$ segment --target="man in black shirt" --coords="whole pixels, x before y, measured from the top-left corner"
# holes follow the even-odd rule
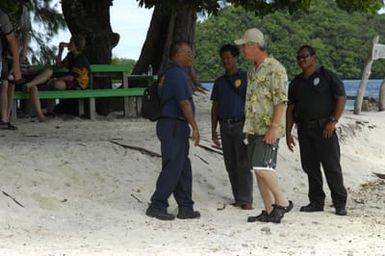
[[[317,68],[316,61],[316,52],[313,47],[306,45],[299,48],[297,55],[297,62],[303,72],[295,77],[289,87],[289,99],[286,117],[286,139],[288,147],[292,152],[295,145],[291,132],[295,122],[297,124],[302,168],[308,176],[309,188],[309,204],[300,208],[300,211],[305,212],[323,211],[324,207],[325,194],[323,190],[323,184],[322,175],[320,167],[322,165],[331,194],[332,199],[337,215],[347,215],[346,206],[347,193],[343,183],[343,179],[340,161],[340,150],[338,138],[335,131],[336,125],[344,110],[346,99],[343,83],[338,79],[334,73],[322,67]]]

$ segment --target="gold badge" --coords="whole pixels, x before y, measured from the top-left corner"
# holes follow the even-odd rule
[[[236,79],[234,82],[235,87],[238,88],[239,88],[241,84],[241,80],[240,79]]]

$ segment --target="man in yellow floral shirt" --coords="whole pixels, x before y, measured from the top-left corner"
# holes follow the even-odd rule
[[[265,47],[265,39],[263,33],[254,27],[246,31],[241,39],[235,40],[235,43],[241,46],[241,50],[246,59],[252,60],[254,65],[248,70],[248,83],[245,106],[245,122],[243,131],[247,135],[248,143],[248,151],[250,162],[250,166],[256,175],[258,187],[262,196],[265,208],[259,216],[250,216],[247,222],[254,222],[256,221],[280,223],[285,213],[290,211],[293,207],[292,202],[288,200],[279,187],[275,169],[276,167],[279,138],[283,137],[285,132],[284,123],[282,116],[286,106],[287,98],[287,90],[288,80],[285,68],[275,59],[269,56]]]

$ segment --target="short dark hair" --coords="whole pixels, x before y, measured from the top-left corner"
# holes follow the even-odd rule
[[[187,46],[191,47],[191,45],[188,41],[184,40],[179,40],[181,41],[177,41],[171,44],[170,48],[170,52],[169,54],[170,58],[172,58],[176,56],[176,55],[179,51],[182,45],[189,45]]]
[[[316,52],[315,48],[309,45],[305,45],[301,46],[298,50],[297,52],[298,54],[301,50],[306,49],[308,50],[310,55],[312,56],[316,54]]]
[[[238,47],[232,44],[226,44],[222,46],[219,51],[220,57],[225,52],[230,52],[234,57],[238,57],[240,54]]]

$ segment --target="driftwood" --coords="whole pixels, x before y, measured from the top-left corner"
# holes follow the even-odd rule
[[[157,153],[141,147],[135,146],[124,144],[111,140],[110,142],[114,144],[118,145],[124,148],[133,149],[131,150],[136,150],[144,154],[148,155],[152,157],[161,157],[161,155]]]
[[[14,197],[3,191],[2,192],[3,194],[8,197],[12,199],[15,203],[24,208],[25,207],[14,198]]]

